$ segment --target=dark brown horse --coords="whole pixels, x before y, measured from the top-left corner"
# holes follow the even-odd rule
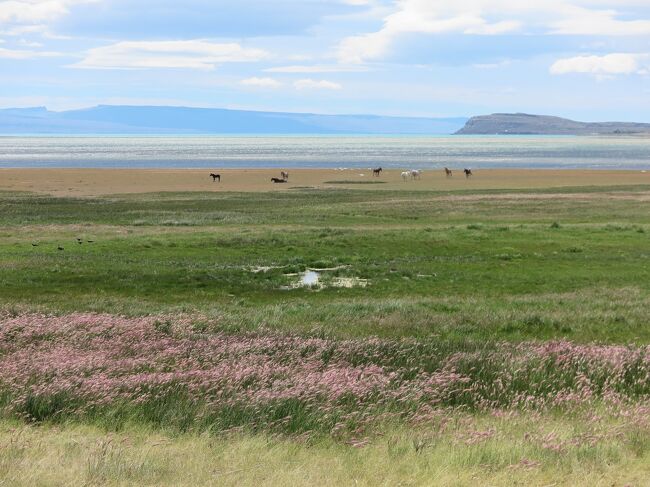
[[[473,176],[472,170],[467,168],[464,169],[464,173],[467,179],[472,176]]]
[[[373,169],[373,176],[378,177],[380,176],[380,173],[384,170],[382,169],[384,168],[381,167]]]
[[[221,178],[220,174],[211,173],[210,176],[211,177],[213,178],[213,182],[218,181],[220,182]]]
[[[287,181],[288,180],[284,179],[272,177],[271,180],[271,182],[276,183],[286,183]]]
[[[445,172],[447,178],[448,176],[448,178],[453,176],[452,170],[446,167],[444,168]]]

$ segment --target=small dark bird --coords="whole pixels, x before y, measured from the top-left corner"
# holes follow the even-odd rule
[[[57,248],[59,251],[63,251],[64,249],[65,248],[59,245]]]
[[[88,243],[94,243],[94,240],[87,240]]]
[[[83,244],[83,241],[79,240],[76,242],[80,245]]]
[[[31,245],[34,247],[37,247],[39,244],[35,242],[34,241]]]
[[[80,242],[83,240],[80,238],[76,238],[77,241]]]

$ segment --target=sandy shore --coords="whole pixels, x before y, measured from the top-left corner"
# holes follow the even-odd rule
[[[272,184],[270,177],[279,177],[279,169],[231,169],[219,171],[222,178],[221,183],[213,182],[209,175],[210,171],[203,169],[0,169],[0,191],[24,191],[61,196],[90,196],[133,193],[201,191],[285,191],[299,187],[326,188],[437,190],[486,189],[515,189],[580,186],[600,186],[650,184],[650,172],[634,171],[577,170],[543,170],[511,169],[477,170],[472,178],[466,179],[458,169],[452,178],[446,178],[442,170],[424,171],[420,180],[404,182],[399,171],[384,171],[380,178],[373,177],[371,172],[363,170],[308,169],[291,170],[289,182],[285,184]]]

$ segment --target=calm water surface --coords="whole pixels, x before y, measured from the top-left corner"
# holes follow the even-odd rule
[[[436,136],[432,137],[384,136],[103,136],[48,137],[33,136],[0,136],[0,167],[46,167],[145,168],[150,167],[187,168],[253,168],[257,167],[312,168],[368,167],[381,165],[385,168],[439,168],[444,166],[482,168],[493,167],[639,169],[650,170],[650,138],[630,137]]]

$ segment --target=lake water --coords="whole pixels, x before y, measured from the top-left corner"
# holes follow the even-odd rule
[[[461,136],[186,136],[51,136],[2,136],[0,140],[0,167],[30,167],[159,168],[243,168],[266,167],[299,168],[364,168],[379,166],[386,168],[440,168],[444,166],[482,168],[498,167],[539,168],[601,168],[650,169],[650,138],[637,137]]]

